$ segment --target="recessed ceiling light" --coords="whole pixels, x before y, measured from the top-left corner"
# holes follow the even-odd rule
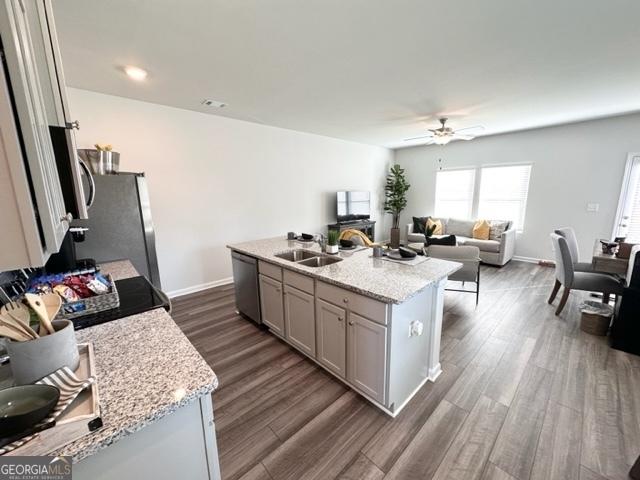
[[[148,72],[138,67],[132,66],[126,66],[124,69],[125,73],[132,79],[137,81],[141,81],[145,80],[148,74]]]
[[[202,105],[217,108],[222,108],[226,106],[226,103],[209,99],[206,99],[201,102]]]

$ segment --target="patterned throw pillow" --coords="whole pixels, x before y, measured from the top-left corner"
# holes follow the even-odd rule
[[[489,240],[495,240],[499,241],[502,235],[507,229],[510,225],[511,222],[507,221],[502,221],[494,220],[496,221],[491,221],[490,226]]]

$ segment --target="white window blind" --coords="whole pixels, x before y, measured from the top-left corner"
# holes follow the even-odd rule
[[[463,169],[459,170],[446,170],[437,172],[436,181],[436,192],[435,215],[439,217],[466,218],[471,218],[472,213],[475,177],[475,169]]]
[[[640,157],[636,157],[632,159],[631,168],[628,185],[624,200],[624,207],[623,216],[621,220],[621,228],[618,232],[618,236],[626,236],[627,242],[634,243],[640,242]]]
[[[516,166],[486,167],[481,169],[479,201],[478,206],[478,218],[508,220],[513,221],[514,227],[519,230],[523,229],[531,168],[530,164]]]

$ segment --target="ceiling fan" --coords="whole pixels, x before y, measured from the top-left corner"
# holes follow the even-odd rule
[[[452,140],[471,140],[484,130],[484,127],[480,126],[476,126],[468,127],[456,130],[446,126],[447,118],[440,118],[441,127],[433,129],[428,129],[430,133],[426,135],[405,139],[405,141],[415,140],[425,138],[430,139],[424,144],[428,145],[433,144],[442,145],[446,145]]]

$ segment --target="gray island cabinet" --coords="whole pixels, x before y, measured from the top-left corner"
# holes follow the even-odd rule
[[[439,356],[443,306],[444,286],[448,275],[459,268],[460,264],[430,258],[417,265],[411,266],[371,257],[371,249],[339,253],[341,261],[321,267],[313,267],[281,258],[281,253],[301,249],[310,253],[319,253],[317,245],[275,238],[230,245],[229,249],[257,259],[259,295],[262,322],[277,336],[317,363],[391,416],[395,416],[428,380],[435,381],[441,371]]]

